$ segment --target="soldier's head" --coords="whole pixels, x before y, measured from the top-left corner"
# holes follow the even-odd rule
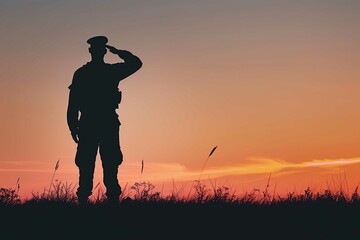
[[[105,47],[108,40],[105,36],[96,36],[87,40],[87,44],[88,42],[90,45],[89,49],[89,53],[91,54],[93,60],[102,60],[107,51],[106,47]]]

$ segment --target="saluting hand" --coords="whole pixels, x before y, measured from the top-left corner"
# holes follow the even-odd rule
[[[109,45],[105,45],[107,49],[109,49],[110,52],[114,54],[118,54],[119,50],[114,47]]]

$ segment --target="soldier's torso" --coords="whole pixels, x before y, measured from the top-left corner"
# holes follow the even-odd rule
[[[79,69],[78,90],[78,97],[81,115],[80,122],[82,125],[86,124],[101,123],[108,124],[115,123],[119,124],[118,117],[115,111],[119,103],[118,79],[111,65],[109,64],[98,64],[88,63]]]

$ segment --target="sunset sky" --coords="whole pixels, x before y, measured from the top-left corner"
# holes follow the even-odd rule
[[[59,181],[77,183],[78,171],[74,161],[76,145],[72,140],[66,122],[66,111],[68,100],[68,90],[74,71],[90,60],[86,39],[101,34],[108,37],[110,45],[127,50],[140,57],[144,64],[141,70],[120,83],[124,98],[118,111],[122,123],[120,132],[124,163],[120,166],[119,177],[121,185],[138,181],[152,181],[160,191],[162,185],[171,190],[173,181],[180,186],[198,178],[201,168],[214,145],[218,147],[207,163],[202,178],[216,180],[218,185],[224,185],[244,191],[257,187],[264,187],[271,173],[271,187],[276,186],[279,193],[310,186],[319,189],[346,182],[350,189],[360,183],[360,1],[348,0],[339,1],[331,0],[229,0],[167,1],[163,0],[89,1],[1,0],[0,5],[0,122],[0,187],[14,188],[19,177],[21,185],[20,193],[24,196],[48,188],[56,161],[60,158],[60,166],[55,176]],[[95,184],[102,179],[101,162],[97,160]],[[108,52],[105,60],[113,64],[122,60]],[[144,174],[140,174],[142,159],[145,164]]]

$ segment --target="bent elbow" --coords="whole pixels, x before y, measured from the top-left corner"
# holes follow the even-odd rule
[[[140,59],[140,58],[137,57],[137,69],[139,70],[143,65],[143,63]]]

